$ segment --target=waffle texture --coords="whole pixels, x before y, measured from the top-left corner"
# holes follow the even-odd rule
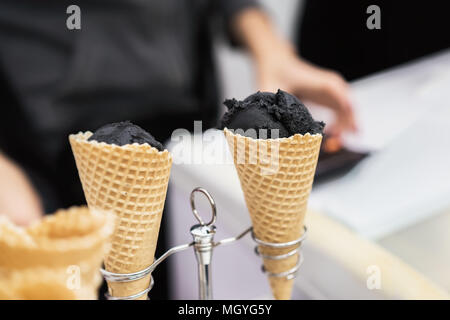
[[[255,236],[262,241],[274,243],[282,243],[295,240],[302,235],[307,203],[312,185],[322,139],[322,135],[318,134],[312,135],[308,134],[304,135],[297,134],[288,138],[270,139],[254,139],[236,134],[225,128],[224,133],[231,151],[252,222]],[[280,277],[268,276],[273,295],[277,299],[290,299],[294,280]],[[290,257],[280,260],[263,259],[265,269],[271,273],[278,273],[288,271],[296,265],[300,255],[296,254]],[[259,251],[265,255],[281,255],[293,250],[296,246],[285,248],[272,248],[259,246]]]
[[[30,227],[26,228],[17,227],[4,217],[0,221],[0,299],[96,299],[98,288],[101,282],[101,277],[98,271],[104,256],[108,249],[107,243],[114,226],[113,215],[91,212],[87,207],[74,207],[67,210],[61,210]]]
[[[147,144],[132,144],[121,146],[107,144],[88,140],[92,132],[73,134],[69,138],[84,192],[89,208],[112,211],[116,214],[116,225],[111,241],[111,250],[105,258],[105,267],[107,271],[118,273],[128,273],[140,271],[153,263],[172,162],[172,155],[166,150],[161,152]],[[119,283],[108,282],[110,296],[122,297],[136,294],[146,289],[150,284],[150,275],[142,279],[130,282]],[[139,298],[146,299],[146,294]]]

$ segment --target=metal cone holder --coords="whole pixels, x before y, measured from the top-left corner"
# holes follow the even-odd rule
[[[198,265],[199,295],[199,300],[212,300],[211,268],[213,248],[232,243],[242,238],[250,232],[252,237],[256,244],[255,253],[265,259],[278,260],[284,259],[298,253],[298,260],[296,266],[286,272],[278,273],[273,273],[267,272],[262,265],[262,271],[271,277],[285,277],[289,279],[295,278],[300,267],[303,261],[303,257],[300,252],[302,243],[306,237],[307,228],[304,226],[304,231],[302,236],[296,240],[284,243],[272,243],[263,241],[259,239],[254,235],[252,227],[247,228],[242,233],[235,237],[223,239],[217,242],[213,242],[216,230],[215,224],[217,217],[217,211],[215,202],[207,190],[199,187],[194,189],[191,193],[190,198],[191,207],[193,214],[199,223],[190,228],[190,232],[193,237],[193,242],[177,246],[170,249],[160,257],[150,266],[140,271],[126,274],[109,272],[102,268],[100,270],[105,280],[109,282],[129,282],[141,279],[149,275],[155,270],[157,266],[170,256],[178,252],[184,251],[193,246]],[[212,212],[212,219],[206,224],[197,211],[195,204],[195,193],[201,193],[205,195],[211,206]],[[122,297],[116,297],[106,294],[107,300],[133,300],[148,294],[154,285],[153,277],[151,276],[150,284],[148,288],[134,295]],[[259,246],[274,248],[285,248],[296,247],[287,253],[280,255],[268,255],[260,253]]]
[[[256,255],[260,256],[264,259],[275,260],[280,260],[288,258],[298,253],[298,257],[296,265],[292,268],[284,272],[278,273],[274,273],[266,271],[264,265],[261,267],[262,271],[266,273],[269,277],[284,277],[290,280],[295,278],[300,267],[303,262],[303,256],[301,253],[302,244],[306,237],[307,233],[307,228],[308,227],[304,226],[304,231],[302,235],[297,239],[289,242],[281,243],[272,243],[263,241],[257,238],[252,231],[252,239],[258,244],[255,247],[255,251]],[[260,246],[265,247],[277,249],[283,249],[293,247],[295,248],[285,254],[277,255],[270,255],[261,253],[259,249]]]

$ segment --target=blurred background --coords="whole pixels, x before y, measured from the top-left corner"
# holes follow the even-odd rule
[[[243,99],[257,90],[274,91],[280,88],[297,96],[308,106],[315,119],[325,121],[327,125],[306,220],[310,231],[304,250],[305,262],[296,281],[294,299],[374,299],[447,297],[450,289],[450,171],[448,167],[450,160],[450,34],[446,23],[448,8],[443,0],[417,4],[405,1],[262,0],[168,1],[114,0],[106,6],[103,0],[62,1],[2,0],[0,6],[0,95],[2,103],[0,122],[0,213],[8,215],[17,223],[25,225],[58,208],[81,204],[85,201],[67,138],[70,133],[95,129],[106,123],[129,119],[147,130],[171,150],[176,146],[170,140],[173,129],[184,128],[193,131],[193,120],[202,120],[204,130],[217,127],[220,116],[226,111],[221,101],[227,98]],[[237,235],[251,224],[233,163],[185,164],[174,161],[157,257],[171,246],[191,241],[188,229],[194,222],[187,199],[191,190],[199,185],[208,189],[216,200],[219,210],[217,239]],[[247,237],[238,243],[217,249],[214,254],[214,297],[221,299],[270,299],[270,290],[265,276],[260,270],[260,259],[253,254],[253,242]],[[156,299],[194,299],[198,296],[195,257],[189,250],[172,257],[155,272],[156,285],[151,294]],[[76,20],[68,20],[75,11],[65,12],[75,2],[81,9],[81,28],[70,29],[68,23],[76,26]],[[204,147],[226,149],[224,138],[204,140]],[[374,270],[381,276],[381,287],[371,288],[367,283]],[[207,215],[208,205],[204,202],[200,209]]]

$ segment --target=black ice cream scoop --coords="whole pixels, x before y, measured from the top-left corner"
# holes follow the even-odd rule
[[[90,141],[94,140],[98,142],[104,142],[110,144],[114,144],[120,146],[136,143],[141,144],[147,143],[160,151],[164,150],[162,144],[155,139],[152,135],[140,127],[131,123],[130,121],[122,121],[124,122],[113,123],[105,125],[96,130],[93,135],[89,138],[89,142]]]
[[[322,134],[325,124],[314,120],[308,110],[301,101],[294,96],[282,90],[278,90],[277,93],[263,92],[258,92],[251,95],[242,101],[234,99],[229,99],[224,102],[228,109],[228,112],[224,114],[221,123],[221,128],[226,128],[235,130],[242,129],[244,135],[254,138],[280,138],[289,137],[297,133],[302,134]],[[259,129],[266,129],[267,136],[259,135]],[[272,129],[277,129],[278,136],[272,136]],[[257,136],[251,136],[255,134],[255,131]],[[256,129],[252,131],[248,129]]]

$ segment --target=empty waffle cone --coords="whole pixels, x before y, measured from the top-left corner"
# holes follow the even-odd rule
[[[67,210],[61,210],[54,214],[45,218],[33,226],[26,228],[18,227],[5,218],[0,220],[0,299],[52,299],[96,299],[98,289],[101,283],[101,277],[98,271],[107,250],[108,239],[113,230],[113,215],[92,212],[86,207],[74,207]]]
[[[130,273],[140,271],[152,264],[154,257],[164,205],[172,161],[170,153],[166,150],[161,152],[147,144],[132,144],[120,146],[97,142],[88,140],[92,132],[75,134],[69,137],[85,196],[89,207],[104,210],[112,210],[116,215],[116,225],[111,241],[111,249],[104,262],[107,271],[117,273]],[[151,274],[144,278],[129,282],[108,282],[109,294],[115,297],[123,297],[137,294],[149,287]],[[146,299],[148,295],[142,295],[137,299]]]
[[[273,243],[283,243],[296,240],[302,235],[303,231],[304,218],[318,158],[322,136],[318,134],[312,135],[308,133],[304,135],[296,134],[288,138],[270,139],[254,139],[236,134],[225,128],[224,133],[231,151],[252,222],[254,235],[262,241]],[[290,299],[294,280],[283,277],[268,276],[274,299]],[[277,273],[286,272],[295,267],[300,255],[297,253],[289,257],[281,260],[263,259],[265,270],[270,273]],[[273,248],[259,246],[260,254],[273,256],[285,254],[297,247]]]

